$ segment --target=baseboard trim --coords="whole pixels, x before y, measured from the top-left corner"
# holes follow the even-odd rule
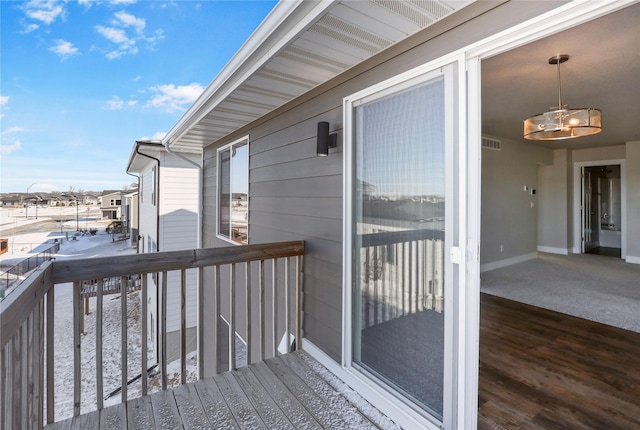
[[[480,271],[481,273],[492,270],[509,266],[515,264],[534,259],[538,258],[538,252],[534,252],[532,253],[526,254],[502,260],[484,264],[480,266]]]
[[[627,256],[626,255],[625,260],[627,263],[636,264],[640,264],[640,257],[634,256]]]
[[[569,250],[564,248],[560,248],[543,246],[538,246],[537,248],[538,252],[550,253],[555,254],[565,255],[569,255]]]

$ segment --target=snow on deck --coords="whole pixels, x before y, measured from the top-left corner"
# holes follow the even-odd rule
[[[96,429],[116,427],[134,429],[177,429],[181,428],[216,429],[222,428],[305,429],[375,429],[399,428],[360,398],[354,398],[354,393],[348,398],[336,387],[331,374],[305,352],[298,351],[259,362],[236,370],[135,399],[97,411],[46,426],[48,430],[91,428]]]

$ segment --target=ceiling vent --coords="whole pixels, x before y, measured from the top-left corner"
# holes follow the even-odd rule
[[[500,151],[501,149],[501,142],[500,140],[486,137],[482,137],[482,148],[483,148]]]

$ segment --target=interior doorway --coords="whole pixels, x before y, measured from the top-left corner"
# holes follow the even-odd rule
[[[622,197],[621,164],[612,164],[614,165],[582,166],[582,237],[581,252],[621,258],[622,240]]]

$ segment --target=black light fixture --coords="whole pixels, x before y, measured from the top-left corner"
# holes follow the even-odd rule
[[[323,121],[317,123],[317,156],[328,156],[328,149],[337,147],[337,133],[329,133],[329,122]]]

